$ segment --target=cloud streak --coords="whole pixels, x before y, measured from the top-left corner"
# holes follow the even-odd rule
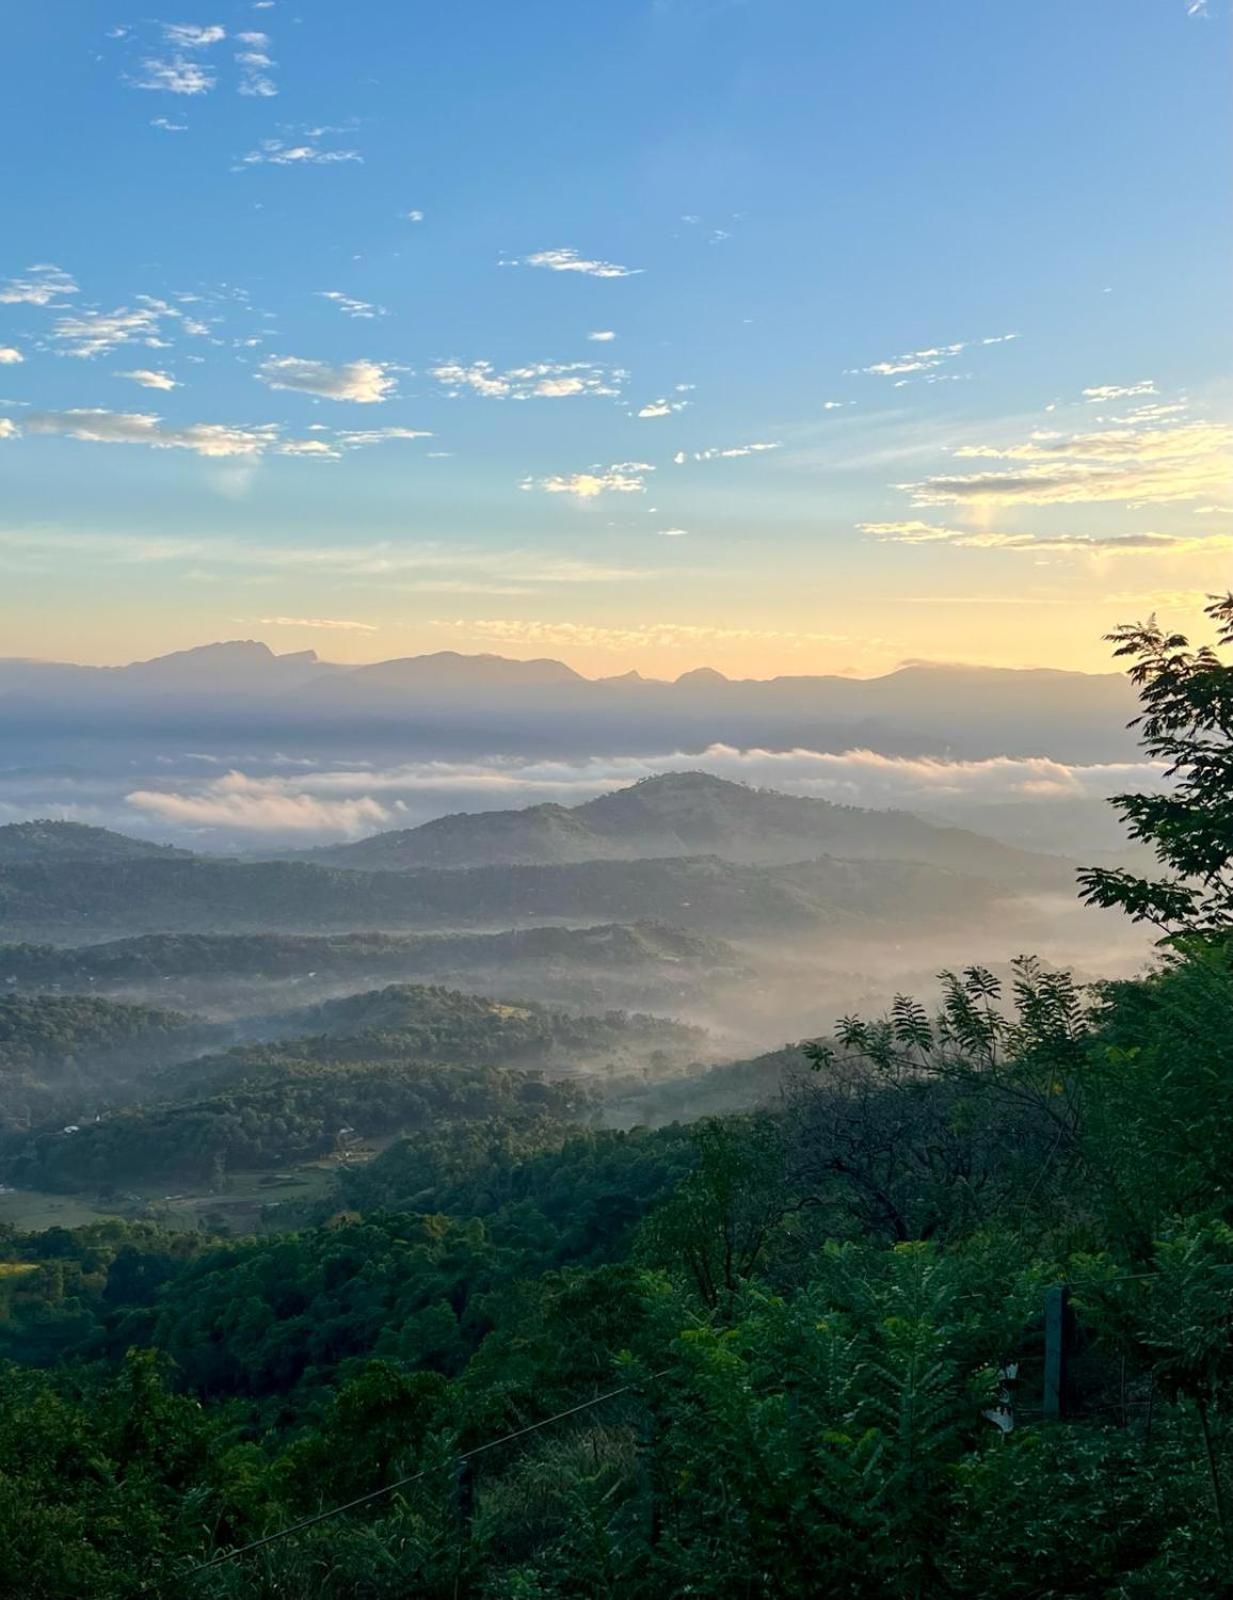
[[[255,375],[259,381],[274,389],[304,393],[333,400],[364,404],[383,403],[395,392],[396,384],[390,364],[364,359],[335,366],[322,361],[288,356],[267,358]]]
[[[558,272],[578,274],[605,279],[625,278],[641,274],[643,269],[629,267],[601,259],[584,258],[577,250],[570,248],[558,248],[539,251],[503,264],[528,266]]]

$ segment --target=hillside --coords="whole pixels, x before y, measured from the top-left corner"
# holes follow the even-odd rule
[[[63,1191],[88,1190],[126,1182],[212,1183],[229,1172],[307,1160],[394,1132],[437,1131],[451,1123],[480,1123],[495,1115],[578,1117],[589,1099],[577,1080],[682,1070],[708,1053],[703,1031],[656,1018],[618,1013],[582,1018],[533,1004],[505,1004],[439,988],[402,985],[315,1006],[286,1019],[284,1038],[235,1048],[169,1067],[148,1080],[139,1103],[123,1105],[71,1130],[43,1128],[0,1149],[0,1173],[10,1182]],[[108,1008],[106,1002],[64,999],[59,1006]]]
[[[661,1070],[708,1056],[708,1036],[701,1029],[660,1018],[614,1011],[598,1016],[580,1016],[530,1002],[503,1002],[431,985],[390,985],[383,989],[332,1000],[285,1015],[274,1040],[238,1046],[168,1068],[159,1078],[159,1094],[179,1094],[202,1086],[237,1085],[296,1075],[308,1068],[330,1071],[379,1063],[400,1066],[413,1061],[476,1063],[526,1068],[572,1077],[605,1069],[642,1067],[653,1060]]]
[[[1005,898],[1006,889],[987,879],[920,864],[823,858],[789,866],[749,866],[709,856],[681,856],[673,859],[392,872],[360,872],[301,862],[242,863],[201,857],[0,866],[0,935],[8,941],[55,938],[85,941],[142,932],[349,931],[357,927],[422,929],[511,928],[534,922],[668,922],[711,936],[788,938],[798,933],[867,928],[892,921],[897,928],[935,926],[960,916],[971,921]]]
[[[382,833],[356,843],[322,849],[304,859],[364,870],[572,863],[581,861],[709,854],[746,863],[788,863],[824,853],[846,858],[912,861],[985,874],[1005,881],[1055,885],[1069,879],[1069,868],[1058,859],[1019,850],[967,830],[936,825],[903,811],[875,811],[745,786],[696,770],[651,777],[572,808],[548,803],[523,809],[455,814],[409,829]]]
[[[134,838],[111,830],[79,823],[44,819],[0,826],[0,865],[36,863],[52,865],[80,861],[121,861],[147,859],[185,857],[188,853],[177,848]]]
[[[627,925],[605,924],[584,928],[544,927],[489,934],[420,934],[348,933],[331,936],[280,934],[150,934],[85,946],[14,944],[0,946],[0,984],[13,988],[112,989],[154,985],[178,978],[211,981],[348,978],[366,972],[408,977],[445,971],[490,970],[539,963],[633,973],[661,966],[735,968],[739,959],[726,943],[659,922],[643,921]]]

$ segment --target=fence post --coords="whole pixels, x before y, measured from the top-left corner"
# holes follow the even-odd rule
[[[1045,1421],[1059,1421],[1066,1415],[1068,1368],[1070,1351],[1071,1317],[1069,1305],[1070,1292],[1068,1284],[1060,1284],[1047,1290],[1045,1305],[1045,1338],[1043,1404],[1043,1413]]]

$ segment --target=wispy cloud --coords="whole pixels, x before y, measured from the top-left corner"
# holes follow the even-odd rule
[[[643,623],[625,628],[568,621],[524,619],[452,619],[435,621],[433,625],[476,639],[512,646],[594,649],[618,652],[651,649],[689,649],[710,644],[771,643],[792,645],[844,642],[851,636],[840,634],[668,622]]]
[[[170,322],[191,335],[202,336],[210,332],[207,325],[164,300],[142,295],[136,297],[134,306],[123,306],[107,312],[92,309],[70,311],[56,320],[51,338],[64,346],[64,353],[76,357],[88,359],[128,343],[141,343],[151,348],[165,348],[164,325]]]
[[[956,458],[1022,462],[1014,469],[934,476],[921,481],[899,485],[920,505],[971,503],[994,506],[1114,501],[1132,504],[1163,503],[1193,499],[1226,491],[1229,480],[1233,429],[1218,423],[1198,422],[1171,428],[1125,429],[1067,436],[1038,433],[1028,440],[1003,446],[965,445],[952,452]]]
[[[1084,388],[1082,392],[1084,400],[1090,403],[1099,403],[1147,395],[1155,395],[1157,391],[1154,380],[1146,379],[1135,383],[1123,385],[1104,385]]]
[[[610,342],[616,339],[616,333],[612,330],[598,330],[588,333],[587,337],[590,342]]]
[[[59,435],[93,443],[140,444],[160,449],[185,449],[207,458],[257,457],[279,444],[279,431],[274,423],[245,428],[222,424],[196,423],[179,426],[166,425],[158,415],[116,412],[97,408],[79,408],[62,411],[35,411],[23,417],[22,430],[35,435]]]
[[[558,248],[536,252],[524,257],[501,262],[505,265],[523,265],[559,272],[567,272],[608,279],[623,278],[640,274],[644,269],[624,266],[606,260],[585,258],[577,250],[570,248]]]
[[[162,92],[185,96],[198,96],[208,94],[217,84],[217,75],[210,67],[182,55],[175,55],[168,58],[147,58],[142,62],[140,74],[128,80],[133,88],[146,91]]]
[[[683,465],[690,459],[697,462],[706,462],[723,459],[735,459],[782,449],[782,441],[758,441],[740,445],[727,447],[714,447],[698,452],[678,451],[673,458],[674,464]]]
[[[165,131],[178,132],[188,132],[188,125],[183,123],[176,123],[165,117],[160,116],[151,119],[151,126]]]
[[[257,619],[258,625],[268,627],[284,627],[332,631],[353,631],[371,634],[380,631],[376,625],[349,619],[319,618],[301,618],[278,616]]]
[[[1233,535],[1188,536],[1161,532],[1147,532],[1111,535],[1052,535],[957,529],[912,520],[860,523],[859,530],[881,541],[913,545],[940,545],[965,549],[1102,556],[1168,556],[1224,553],[1233,548]]]
[[[363,320],[370,320],[388,315],[387,309],[382,306],[364,301],[339,291],[319,291],[317,296],[327,300],[336,305],[341,312],[350,317]]]
[[[339,430],[334,435],[335,440],[344,448],[359,448],[390,441],[411,441],[435,437],[431,431],[418,430],[401,427],[387,427],[389,428],[366,430]]]
[[[930,373],[954,360],[957,356],[967,350],[1006,343],[1016,339],[1020,336],[1014,332],[980,339],[960,341],[940,346],[932,346],[910,352],[860,368],[851,370],[857,373],[885,377],[897,377],[908,374]]]
[[[597,465],[586,471],[573,474],[524,479],[520,485],[523,490],[537,489],[549,493],[566,493],[583,500],[592,499],[608,493],[640,493],[645,491],[645,475],[656,470],[651,464],[640,462],[623,462],[604,467]]]
[[[391,821],[395,813],[371,797],[330,799],[292,792],[284,780],[252,777],[234,770],[196,793],[183,793],[137,790],[127,795],[127,804],[168,821],[193,827],[240,829],[255,832],[361,835]]]
[[[216,537],[197,539],[179,536],[91,533],[40,528],[31,530],[0,529],[0,548],[60,564],[69,555],[80,565],[175,564],[203,571],[243,572],[255,575],[321,577],[333,582],[344,579],[361,586],[397,587],[427,593],[531,594],[541,590],[642,581],[658,576],[655,569],[563,556],[533,549],[485,550],[439,541],[334,545],[269,544]]]
[[[273,389],[293,391],[336,400],[363,404],[380,403],[391,397],[397,385],[390,364],[364,359],[338,365],[315,360],[288,356],[267,358],[254,376]]]
[[[431,369],[432,375],[449,393],[456,395],[469,391],[486,398],[524,400],[538,398],[560,398],[586,395],[614,397],[620,394],[620,383],[628,376],[624,371],[584,362],[566,363],[544,362],[498,371],[487,361],[477,361],[468,366],[455,362],[444,363]]]
[[[135,382],[144,387],[162,391],[170,391],[180,386],[177,380],[164,371],[149,369],[136,369],[129,371],[117,373],[117,375]]]
[[[296,166],[329,165],[341,163],[362,163],[363,156],[356,150],[324,147],[319,141],[324,134],[333,130],[320,130],[306,133],[298,142],[275,138],[263,140],[260,145],[243,156],[236,170],[255,165]]]
[[[0,283],[0,304],[28,304],[36,306],[55,306],[61,303],[61,297],[79,293],[78,285],[68,273],[54,264],[37,264],[26,269],[26,274]]]
[[[198,49],[205,48],[220,42],[226,37],[226,29],[220,25],[174,24],[163,24],[162,29],[164,37],[169,45],[177,49]]]
[[[661,397],[644,405],[636,414],[637,418],[642,419],[661,418],[679,412],[687,407],[691,402],[684,400],[672,400],[666,397]]]
[[[277,86],[269,75],[276,65],[269,54],[270,39],[264,32],[247,31],[237,34],[237,41],[242,47],[236,54],[235,58],[240,74],[238,93],[243,96],[258,98],[272,98],[278,94]]]

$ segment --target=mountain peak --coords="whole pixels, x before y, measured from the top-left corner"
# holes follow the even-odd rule
[[[710,685],[728,684],[730,680],[722,673],[715,669],[708,667],[700,667],[681,674],[674,680],[677,686],[695,686],[704,687]]]

